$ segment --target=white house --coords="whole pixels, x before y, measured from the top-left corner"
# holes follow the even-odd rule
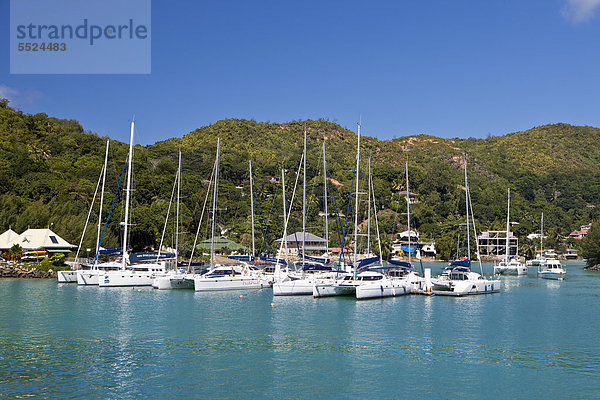
[[[25,251],[43,250],[49,253],[67,253],[77,248],[77,246],[72,245],[49,229],[28,229],[20,235],[10,229],[0,235],[0,251],[8,251],[13,245],[18,244]]]

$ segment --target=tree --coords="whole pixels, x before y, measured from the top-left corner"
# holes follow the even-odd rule
[[[581,255],[586,261],[587,266],[590,267],[600,264],[600,228],[598,228],[598,224],[600,224],[600,220],[592,224],[592,227],[585,238],[582,241],[582,248]]]
[[[17,243],[12,246],[9,252],[9,253],[11,260],[18,260],[21,258],[22,252],[23,251],[21,246]]]

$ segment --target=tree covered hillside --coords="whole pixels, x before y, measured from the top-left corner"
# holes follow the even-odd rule
[[[522,251],[530,252],[533,245],[524,239],[527,234],[538,231],[540,214],[544,212],[546,230],[553,241],[595,218],[600,197],[600,180],[597,173],[600,157],[600,129],[557,124],[486,139],[442,139],[424,134],[384,141],[367,136],[361,139],[361,191],[366,191],[367,158],[372,156],[372,171],[380,229],[388,246],[393,233],[406,229],[406,203],[398,194],[405,189],[404,166],[408,160],[411,192],[418,194],[420,200],[413,208],[415,223],[424,239],[434,240],[442,255],[451,258],[464,215],[463,153],[467,154],[470,185],[479,230],[504,229],[506,214],[506,189],[512,189],[511,219],[520,223],[513,228],[520,236]],[[301,157],[304,129],[308,132],[307,181],[307,225],[314,234],[323,235],[323,174],[322,147],[325,142],[329,179],[329,214],[354,215],[354,205],[348,206],[352,187],[357,138],[356,133],[324,120],[293,121],[286,123],[264,123],[247,120],[227,119],[198,129],[180,138],[169,139],[150,146],[136,146],[134,160],[134,187],[132,207],[132,243],[137,248],[157,245],[160,240],[176,173],[178,151],[183,152],[181,229],[184,247],[189,250],[200,220],[214,162],[217,138],[222,139],[217,220],[220,233],[244,245],[250,245],[250,213],[248,159],[253,162],[255,184],[257,244],[260,250],[265,249],[261,231],[267,228],[271,241],[282,236],[282,206],[281,171],[286,168],[287,200],[291,197]],[[29,115],[12,109],[4,99],[0,104],[0,230],[11,227],[19,233],[27,228],[52,226],[57,233],[72,243],[78,243],[102,167],[107,139],[85,131],[77,121],[60,120],[43,114]],[[105,218],[117,193],[104,245],[117,246],[120,240],[123,194],[117,187],[126,158],[127,144],[111,141],[104,210]],[[293,225],[301,228],[301,191],[299,187],[293,206]],[[331,246],[340,246],[334,218],[330,222]],[[209,237],[206,210],[200,228],[200,240]],[[83,246],[94,247],[94,229],[89,229]],[[167,225],[166,244],[172,244],[174,226],[172,222]],[[366,195],[361,211],[362,230],[366,229]],[[92,225],[98,223],[95,209],[90,220]]]

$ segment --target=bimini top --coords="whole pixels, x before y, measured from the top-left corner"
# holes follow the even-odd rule
[[[315,262],[310,262],[306,261],[304,262],[299,262],[295,264],[299,266],[300,266],[300,270],[306,272],[328,272],[333,270],[331,266],[330,266]]]
[[[465,259],[467,260],[457,260],[453,261],[450,263],[450,267],[455,266],[460,266],[468,268],[470,268],[471,264],[471,260],[469,259]]]
[[[366,267],[379,261],[381,259],[377,256],[373,257],[366,258],[360,261],[357,266],[357,270],[359,270]]]
[[[330,259],[329,258],[321,257],[317,257],[311,256],[304,254],[304,256],[301,252],[299,255],[299,257],[305,257],[303,258],[309,261],[312,261],[325,264],[329,264],[330,263]]]
[[[390,258],[387,262],[392,265],[396,267],[404,268],[408,269],[412,269],[412,265],[408,262],[404,261],[400,261],[391,259]]]
[[[268,262],[277,263],[284,265],[287,265],[287,263],[284,259],[278,258],[274,258],[270,257],[267,255],[262,255],[258,258],[260,258],[260,260]]]

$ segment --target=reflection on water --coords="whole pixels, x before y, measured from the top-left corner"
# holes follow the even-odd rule
[[[594,378],[600,366],[600,346],[594,339],[600,327],[599,312],[600,275],[587,273],[575,264],[568,264],[568,280],[561,282],[538,279],[533,274],[523,277],[502,277],[503,293],[459,298],[436,296],[409,296],[358,302],[351,298],[273,297],[270,290],[222,293],[195,293],[191,291],[164,291],[81,287],[46,281],[0,280],[0,397],[101,398],[180,397],[201,398],[323,398],[340,397],[365,398],[434,397],[486,398],[564,397],[589,398],[597,396],[600,385]],[[554,380],[543,379],[545,375],[562,377]]]

